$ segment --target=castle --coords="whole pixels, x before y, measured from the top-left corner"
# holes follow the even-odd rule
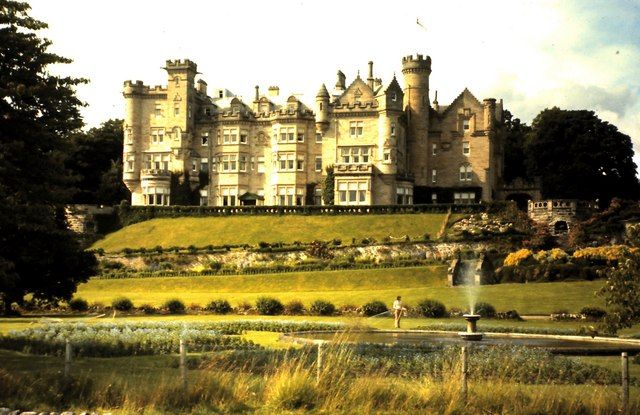
[[[432,104],[429,97],[430,56],[416,55],[402,58],[402,87],[396,77],[386,84],[373,76],[373,63],[369,61],[368,78],[362,79],[359,74],[348,86],[345,75],[339,70],[333,91],[321,85],[312,109],[297,96],[281,96],[278,87],[269,87],[265,95],[256,86],[253,101],[246,102],[225,89],[215,89],[210,97],[205,80],[196,80],[198,66],[190,60],[170,60],[165,63],[169,84],[152,88],[140,82],[125,81],[123,94],[127,104],[124,130],[123,181],[132,192],[132,205],[169,205],[172,201],[172,174],[190,182],[189,187],[200,192],[200,204],[217,206],[260,205],[318,205],[326,203],[324,188],[329,169],[334,178],[334,203],[338,205],[370,205],[432,203],[472,203],[495,200],[502,172],[503,148],[498,128],[502,117],[502,103],[492,98],[479,101],[466,89],[449,105],[439,105],[436,94]]]

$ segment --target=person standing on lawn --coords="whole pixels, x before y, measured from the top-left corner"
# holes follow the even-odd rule
[[[400,328],[400,321],[402,317],[403,311],[407,310],[402,306],[401,296],[398,296],[396,300],[393,303],[392,310],[393,308],[394,318],[394,327],[396,328]]]

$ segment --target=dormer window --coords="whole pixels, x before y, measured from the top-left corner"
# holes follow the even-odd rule
[[[463,130],[465,131],[469,130],[470,126],[470,120],[468,119],[463,119],[462,126],[463,126]]]
[[[224,91],[222,90],[218,90],[218,98],[223,98],[224,96]]]
[[[391,100],[394,102],[398,101],[397,100],[397,93],[395,92],[393,92],[391,96]]]

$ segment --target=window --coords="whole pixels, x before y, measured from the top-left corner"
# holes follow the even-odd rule
[[[295,170],[296,166],[296,159],[294,153],[277,153],[278,167],[278,171],[291,171]]]
[[[247,138],[248,136],[247,131],[242,130],[240,134],[240,143],[245,144],[247,143]]]
[[[238,156],[235,154],[225,154],[221,156],[221,161],[222,171],[224,172],[233,171],[237,171],[237,164]]]
[[[323,139],[322,141],[322,134],[320,133],[316,133],[315,136],[315,142],[318,143],[322,143]]]
[[[201,137],[201,143],[203,146],[207,146],[208,144],[209,139],[209,135],[208,133],[204,133]]]
[[[304,138],[305,134],[304,135],[304,130],[300,131],[298,131],[297,137],[297,141],[300,142],[304,142]]]
[[[281,128],[280,129],[280,142],[294,142],[295,140],[295,131],[294,127],[289,127],[283,128],[285,127]]]
[[[322,170],[322,157],[320,156],[316,156],[315,159],[315,171],[317,172],[321,172]]]
[[[363,122],[361,121],[351,121],[350,124],[350,136],[353,137],[361,137],[363,134]]]
[[[296,166],[296,170],[301,171],[305,170],[304,169],[304,156],[298,156]]]
[[[274,204],[283,206],[304,205],[304,190],[301,188],[296,188],[292,186],[279,186],[274,189]]]
[[[390,163],[391,161],[391,149],[387,148],[384,148],[383,151],[383,162],[386,163]]]
[[[319,110],[322,111],[323,109],[323,104],[321,101],[319,104]]]
[[[323,192],[321,188],[320,187],[316,187],[314,190],[314,194],[313,201],[314,205],[320,205],[322,204],[322,200]]]
[[[220,189],[220,205],[225,206],[235,206],[237,202],[237,188],[226,188],[224,187]]]
[[[169,170],[169,162],[170,156],[167,154],[145,154],[145,169],[152,170]]]
[[[216,157],[212,157],[211,159],[212,165],[211,172],[213,173],[217,173],[218,163],[217,164],[217,159]]]
[[[437,193],[432,193],[431,196],[431,200],[433,204],[437,203]]]
[[[174,115],[177,116],[180,114],[180,109],[178,105],[175,105],[174,108]]]
[[[180,80],[181,79],[177,76],[173,78],[175,79],[174,80],[175,86],[179,86]]]
[[[167,188],[147,187],[149,188],[143,188],[144,205],[169,205],[170,199],[170,190]]]
[[[196,160],[192,160],[191,163],[191,170],[194,174],[195,173],[198,171],[197,165],[197,161]]]
[[[164,129],[154,129],[151,131],[151,135],[152,143],[156,144],[161,143],[163,142],[165,133]]]
[[[338,183],[338,188],[339,200],[340,204],[347,205],[360,205],[367,204],[367,182],[348,182],[342,181]]]
[[[131,154],[126,156],[125,171],[128,172],[134,172],[135,168],[135,155]]]
[[[224,91],[222,90],[218,90],[218,98],[223,98],[224,96]]]
[[[393,92],[391,96],[391,99],[393,102],[397,101],[397,93],[395,92]]]
[[[468,142],[463,142],[463,151],[462,149],[463,155],[468,156],[470,155],[470,143]]]
[[[243,172],[246,172],[247,168],[247,156],[243,155],[240,155],[239,158],[239,170]]]
[[[406,205],[409,204],[413,204],[413,188],[411,187],[398,187],[397,189],[397,193],[396,204]]]
[[[200,192],[200,206],[204,206],[208,205],[208,194],[206,189],[201,189]]]
[[[432,154],[434,157],[437,153],[437,144],[433,143],[432,146]]]
[[[155,107],[154,111],[155,117],[162,117],[162,104],[157,103],[156,105],[155,103]]]
[[[475,203],[475,192],[458,192],[454,193],[454,204],[464,204]]]
[[[471,181],[472,179],[472,167],[469,165],[464,165],[459,168],[459,172],[460,178],[459,176],[460,181]]]
[[[251,157],[251,165],[250,167],[252,171],[255,170],[255,157]]]
[[[436,183],[437,181],[437,171],[436,169],[432,169],[432,175],[431,173],[432,183]]]
[[[392,123],[391,125],[390,132],[391,136],[395,136],[396,132],[396,127],[395,123]]]
[[[133,144],[133,135],[131,129],[127,129],[125,133],[125,138],[126,144]]]
[[[238,138],[237,129],[223,129],[223,143],[226,144],[237,144],[238,142]]]
[[[206,158],[201,158],[200,163],[200,171],[204,172],[208,172],[208,159]]]
[[[259,156],[258,158],[258,162],[257,169],[258,173],[264,173],[265,171],[265,160],[263,156]]]
[[[468,119],[463,119],[462,123],[463,127],[463,130],[469,130],[470,126],[470,120]]]
[[[364,164],[369,163],[370,151],[370,147],[361,147],[341,147],[341,159],[342,163],[349,164]]]

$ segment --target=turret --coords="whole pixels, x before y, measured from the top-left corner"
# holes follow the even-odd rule
[[[330,96],[325,85],[322,84],[316,96],[316,124],[328,124],[329,120],[328,113]]]
[[[484,124],[486,130],[491,131],[495,128],[496,114],[496,99],[492,98],[488,98],[483,100],[484,112]]]
[[[142,128],[143,100],[150,89],[141,81],[125,81],[123,87],[123,95],[125,99],[124,142],[123,149],[123,160],[127,163],[132,163],[132,168],[126,168],[123,174],[123,180],[125,184],[132,192],[137,188],[140,178],[140,170],[142,163],[139,146],[142,141]]]
[[[409,156],[408,165],[412,168],[416,186],[425,186],[429,183],[427,174],[430,170],[429,161],[430,156],[428,139],[430,102],[429,97],[429,78],[431,71],[431,57],[418,54],[414,56],[407,56],[402,58],[402,71],[404,78],[404,107],[407,112],[407,152]]]

